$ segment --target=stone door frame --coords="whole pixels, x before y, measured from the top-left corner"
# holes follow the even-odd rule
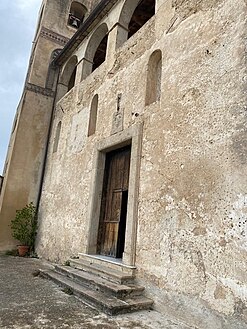
[[[105,165],[106,153],[131,144],[131,155],[129,179],[129,185],[128,204],[126,225],[125,247],[122,261],[124,265],[135,266],[136,250],[137,224],[138,218],[138,206],[139,184],[142,138],[142,124],[136,124],[119,133],[115,134],[96,143],[96,148],[93,157],[93,167],[92,171],[91,196],[89,203],[89,217],[88,240],[86,253],[94,256],[97,252],[97,243],[100,215],[103,184]]]

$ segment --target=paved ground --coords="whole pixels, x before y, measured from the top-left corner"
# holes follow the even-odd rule
[[[155,311],[145,311],[114,317],[107,316],[85,305],[74,297],[66,294],[58,287],[50,281],[42,279],[39,275],[36,277],[32,274],[40,268],[48,266],[37,259],[33,259],[1,256],[0,259],[0,329],[23,329],[40,328],[55,329],[59,328],[84,329],[116,329],[190,329],[189,327],[172,321]]]

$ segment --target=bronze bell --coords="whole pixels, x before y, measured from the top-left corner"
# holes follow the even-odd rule
[[[71,25],[76,28],[80,27],[79,26],[78,21],[76,18],[72,18],[72,24]]]

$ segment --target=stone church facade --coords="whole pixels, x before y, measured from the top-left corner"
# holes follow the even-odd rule
[[[246,233],[247,212],[246,71],[246,1],[242,0],[155,0],[110,0],[95,1],[47,0],[42,3],[39,21],[23,95],[18,108],[7,157],[0,200],[0,251],[14,247],[8,225],[15,211],[33,200],[39,207],[39,224],[36,247],[38,256],[60,263],[78,255],[95,255],[136,269],[136,277],[146,288],[158,308],[171,311],[182,317],[188,312],[188,322],[198,325],[199,316],[190,312],[195,307],[201,310],[208,309],[224,316],[238,314],[246,317],[247,297],[247,246]],[[181,305],[187,311],[180,314]],[[208,322],[208,328],[215,328]]]

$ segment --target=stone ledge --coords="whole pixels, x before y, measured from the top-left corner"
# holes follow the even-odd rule
[[[48,97],[54,97],[55,94],[54,91],[53,91],[49,89],[38,86],[34,84],[28,83],[26,83],[25,88],[27,90],[31,91],[35,93],[38,93]]]

